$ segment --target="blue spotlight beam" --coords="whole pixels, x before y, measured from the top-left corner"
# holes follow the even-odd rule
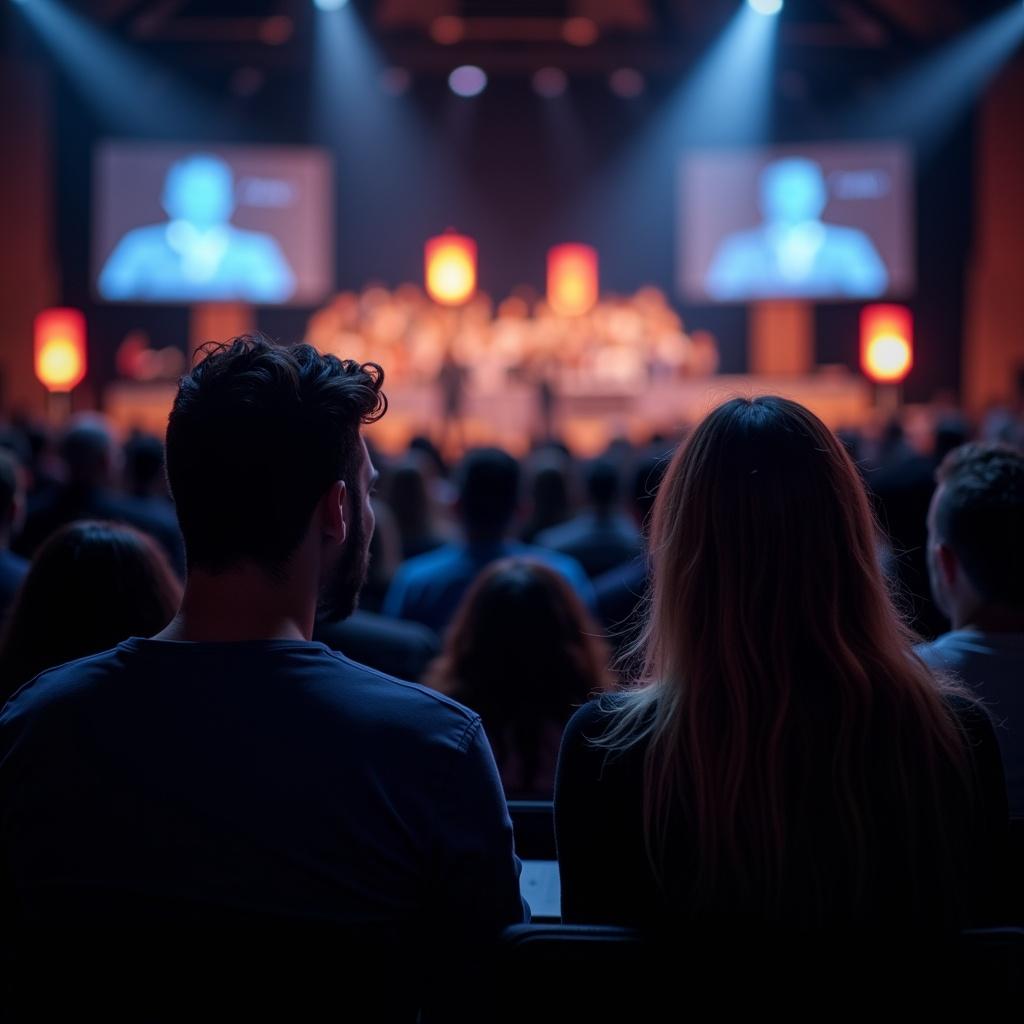
[[[32,0],[19,6],[21,11],[52,52],[62,70],[95,113],[111,125],[121,130],[144,133],[171,133],[192,132],[211,121],[210,105],[167,70],[148,60],[135,49],[110,35],[99,26],[56,0]]]
[[[923,62],[885,84],[871,99],[848,112],[842,120],[845,129],[859,133],[914,138],[925,152],[938,144],[947,132],[981,95],[989,83],[1024,41],[1024,4],[1016,2],[926,58]]]

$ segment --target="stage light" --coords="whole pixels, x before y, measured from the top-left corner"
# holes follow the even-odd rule
[[[430,25],[429,32],[432,39],[440,45],[453,45],[461,42],[465,35],[465,24],[462,18],[451,15],[445,15],[435,18]]]
[[[476,271],[477,249],[475,241],[471,238],[451,231],[432,238],[425,243],[425,285],[427,293],[439,304],[453,306],[464,304],[473,296],[476,286]]]
[[[589,17],[570,17],[564,23],[562,32],[564,40],[571,45],[582,47],[593,45],[599,37],[599,30],[597,24]]]
[[[348,0],[313,0],[314,5],[318,10],[325,11],[335,11],[340,9],[348,3]]]
[[[568,81],[565,71],[554,67],[545,67],[536,71],[532,77],[532,85],[535,92],[540,96],[547,99],[553,99],[562,96],[567,89]]]
[[[69,392],[83,380],[87,367],[85,318],[81,311],[69,308],[50,308],[42,311],[36,316],[34,326],[34,368],[37,379],[51,392]]]
[[[599,291],[598,254],[592,246],[575,243],[566,243],[551,248],[548,253],[547,268],[547,299],[549,305],[556,314],[567,316],[577,316],[587,313],[596,303]]]
[[[860,322],[861,332],[861,367],[866,376],[876,383],[885,384],[899,383],[905,379],[913,366],[913,324],[911,312],[906,307],[894,305],[871,305],[863,308]]]
[[[634,99],[643,94],[645,87],[645,81],[643,75],[637,70],[630,68],[619,68],[609,76],[609,88],[614,95],[626,99]]]
[[[481,68],[471,65],[464,65],[453,70],[449,76],[449,86],[455,94],[465,98],[475,97],[484,91],[487,85],[487,76]]]
[[[784,5],[783,0],[747,0],[749,7],[757,13],[763,15],[768,16],[777,15],[782,9]]]

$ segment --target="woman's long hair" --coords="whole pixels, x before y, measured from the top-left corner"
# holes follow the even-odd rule
[[[574,709],[596,690],[610,689],[609,650],[579,598],[561,575],[539,562],[519,557],[496,562],[484,571],[467,594],[447,634],[444,649],[427,672],[426,684],[463,702],[481,715],[500,767],[514,757],[523,766],[518,788],[524,794],[541,792],[546,738],[554,726],[556,739]]]
[[[804,407],[780,397],[730,400],[708,415],[673,459],[655,502],[651,534],[653,585],[646,627],[637,644],[644,656],[643,685],[631,691],[599,743],[617,752],[645,738],[644,830],[651,864],[663,888],[673,883],[668,821],[680,806],[697,847],[695,872],[687,881],[691,906],[712,909],[725,903],[791,918],[795,891],[810,925],[836,913],[857,916],[880,876],[899,864],[902,877],[917,879],[916,865],[955,864],[957,840],[941,828],[950,801],[971,799],[962,737],[933,677],[912,652],[912,638],[894,609],[876,558],[876,529],[864,489],[849,455],[822,422]],[[908,893],[915,907],[928,895]]]
[[[156,541],[130,527],[107,522],[78,521],[59,529],[40,547],[12,605],[0,647],[0,704],[24,683],[48,668],[113,647],[130,636],[149,636],[163,628],[175,614],[181,597],[181,585]]]

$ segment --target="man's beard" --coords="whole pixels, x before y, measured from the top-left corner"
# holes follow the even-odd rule
[[[350,617],[357,608],[359,595],[366,581],[369,567],[369,546],[362,517],[362,495],[352,490],[352,505],[357,511],[350,524],[344,547],[328,578],[322,586],[319,601],[319,616],[330,621],[340,621]]]

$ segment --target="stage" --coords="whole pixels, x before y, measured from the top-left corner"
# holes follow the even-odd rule
[[[577,453],[585,457],[599,452],[613,439],[622,436],[641,443],[657,433],[670,435],[697,421],[712,408],[731,397],[779,394],[808,406],[834,429],[865,426],[872,414],[871,388],[863,378],[842,368],[829,368],[805,376],[721,375],[699,378],[654,379],[643,387],[626,390],[602,389],[582,383],[559,392],[554,403],[555,432]],[[466,389],[460,426],[448,429],[447,447],[498,445],[521,455],[543,431],[537,389],[526,383],[513,382],[499,389]],[[441,389],[427,385],[398,383],[386,389],[390,409],[382,421],[366,429],[367,436],[382,452],[400,452],[414,435],[425,434],[436,439],[444,434]],[[176,388],[170,381],[149,384],[123,381],[111,384],[105,391],[104,409],[119,428],[126,432],[136,427],[162,437]]]

